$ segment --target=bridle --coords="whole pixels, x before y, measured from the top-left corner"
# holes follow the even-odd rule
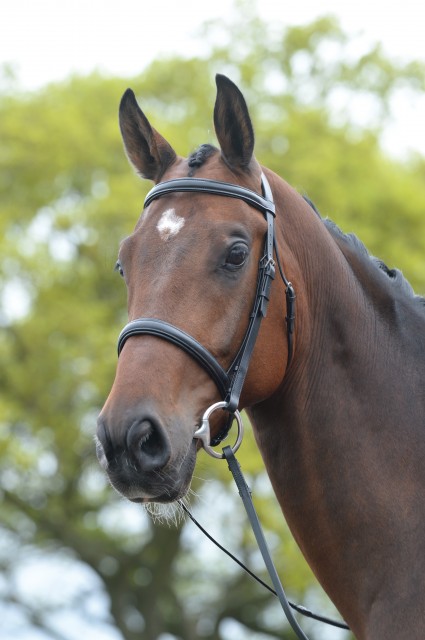
[[[238,408],[240,397],[262,319],[266,316],[271,284],[275,277],[275,264],[286,287],[286,316],[288,352],[287,368],[292,358],[295,315],[295,290],[285,276],[278,254],[274,230],[275,206],[271,189],[266,176],[261,174],[262,195],[244,187],[226,182],[195,178],[181,178],[159,183],[150,190],[145,199],[144,210],[153,201],[165,195],[178,192],[193,192],[240,199],[263,213],[267,224],[263,254],[259,262],[255,297],[246,333],[229,369],[225,371],[215,357],[194,338],[181,329],[165,321],[155,318],[138,318],[125,325],[118,338],[118,356],[128,338],[139,335],[152,335],[166,340],[184,350],[203,367],[214,381],[224,401],[215,403],[205,411],[200,428],[194,433],[194,437],[200,439],[205,450],[215,458],[225,458],[233,475],[275,590],[262,583],[277,596],[288,620],[299,640],[308,640],[292,614],[291,607],[308,616],[347,629],[347,625],[316,615],[304,608],[289,602],[284,591],[271,558],[265,538],[251,499],[251,494],[234,454],[242,442],[243,426]],[[231,415],[227,425],[215,438],[211,439],[209,421],[211,414],[220,407]],[[212,449],[226,437],[234,418],[237,422],[238,434],[234,447],[225,446],[221,455]],[[218,544],[199,524],[183,503],[183,508],[194,522],[214,543]],[[252,575],[249,570],[226,551],[232,557]]]
[[[118,341],[118,355],[120,354],[127,339],[137,335],[152,335],[166,340],[184,350],[203,367],[214,381],[224,401],[213,406],[214,410],[221,407],[230,414],[230,419],[224,429],[210,441],[209,424],[205,421],[195,435],[202,440],[204,447],[215,457],[223,457],[211,451],[211,446],[216,446],[226,437],[234,416],[238,417],[237,411],[243,386],[262,319],[266,316],[272,282],[275,277],[275,255],[280,275],[286,288],[288,358],[287,362],[288,366],[293,352],[293,339],[295,316],[295,293],[292,284],[286,279],[278,256],[274,230],[275,206],[271,189],[266,176],[261,174],[262,195],[239,185],[214,180],[195,178],[179,178],[160,183],[153,187],[147,195],[144,204],[144,210],[155,200],[165,195],[178,192],[192,192],[217,195],[241,200],[263,213],[267,224],[263,254],[259,263],[255,299],[245,335],[229,369],[225,371],[214,356],[194,338],[181,329],[165,321],[155,318],[138,318],[128,323],[120,333]]]

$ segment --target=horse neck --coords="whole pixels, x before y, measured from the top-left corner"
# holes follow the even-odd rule
[[[379,372],[381,363],[376,353],[381,348],[376,343],[377,319],[370,307],[367,295],[358,277],[319,216],[298,193],[272,173],[270,180],[276,203],[276,233],[278,249],[287,278],[293,283],[297,297],[296,311],[294,356],[281,386],[270,400],[254,410],[257,420],[262,421],[263,411],[268,415],[267,407],[272,406],[274,414],[271,429],[275,430],[275,424],[298,417],[304,427],[317,421],[324,413],[334,411],[334,403],[340,389],[344,398],[347,392],[342,389],[347,383],[340,369],[347,369],[348,375],[353,376],[353,367],[365,367],[371,373],[376,367]],[[358,387],[361,392],[363,376],[359,375]],[[370,359],[373,363],[372,367],[367,364]]]
[[[362,282],[361,269],[350,263],[319,217],[298,194],[272,177],[272,187],[278,210],[276,231],[287,277],[293,282],[297,295],[297,311],[294,357],[281,386],[272,398],[248,411],[254,427],[254,432],[276,494],[293,534],[317,577],[354,630],[362,638],[366,615],[362,609],[367,607],[386,566],[386,558],[396,538],[403,535],[403,522],[388,532],[388,522],[397,520],[396,504],[413,498],[401,494],[411,478],[402,486],[397,475],[411,472],[394,459],[394,440],[399,450],[410,455],[409,463],[425,488],[425,480],[422,461],[425,455],[423,439],[420,435],[423,417],[412,412],[410,393],[395,393],[396,375],[403,375],[403,350],[396,332],[371,303],[370,291]],[[423,383],[418,375],[414,380],[410,373],[414,394],[424,402]],[[370,557],[376,557],[376,567],[370,565]],[[412,441],[416,452],[412,456]]]
[[[316,351],[318,360],[328,357],[322,345],[326,334],[332,335],[333,349],[335,338],[348,339],[351,332],[351,325],[361,320],[365,333],[371,332],[375,321],[366,292],[358,276],[320,217],[313,209],[298,193],[276,176],[273,185],[277,210],[276,227],[277,243],[287,277],[293,283],[297,296],[296,340],[296,368],[314,370]],[[369,352],[365,348],[365,356]]]

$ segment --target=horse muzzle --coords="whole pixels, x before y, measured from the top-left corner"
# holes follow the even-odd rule
[[[194,468],[196,456],[196,441],[192,440],[190,446],[172,456],[170,436],[158,417],[152,412],[140,412],[132,417],[127,416],[127,424],[125,430],[120,430],[123,434],[119,440],[114,442],[111,437],[107,419],[101,415],[98,420],[96,443],[97,456],[113,487],[127,499],[137,502],[172,502],[184,496],[188,488]]]

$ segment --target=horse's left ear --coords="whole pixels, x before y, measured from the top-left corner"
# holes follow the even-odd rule
[[[217,138],[219,142],[224,160],[233,169],[247,170],[253,156],[254,146],[254,132],[245,99],[236,85],[224,75],[217,74],[216,78],[217,90],[217,95],[214,110],[214,122]]]

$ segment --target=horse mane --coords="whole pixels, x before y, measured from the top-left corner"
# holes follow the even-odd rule
[[[423,306],[425,312],[425,298],[416,294],[411,285],[400,270],[396,268],[391,269],[380,259],[370,254],[365,245],[361,242],[357,236],[351,233],[346,234],[331,220],[327,218],[322,221],[331,235],[340,245],[341,240],[345,245],[356,257],[361,259],[367,266],[379,271],[387,276],[387,283],[391,283],[393,290],[399,292],[403,296],[416,304],[418,303]]]
[[[373,266],[373,269],[377,269],[388,277],[388,281],[391,282],[395,289],[399,290],[401,294],[417,303],[425,306],[425,298],[416,294],[408,281],[399,269],[391,269],[380,259],[370,254],[368,250],[360,239],[354,234],[350,233],[346,234],[331,219],[322,217],[319,211],[312,201],[306,195],[302,195],[304,199],[323,222],[328,231],[335,241],[340,245],[342,241],[347,249],[358,258],[359,258],[369,267]]]

